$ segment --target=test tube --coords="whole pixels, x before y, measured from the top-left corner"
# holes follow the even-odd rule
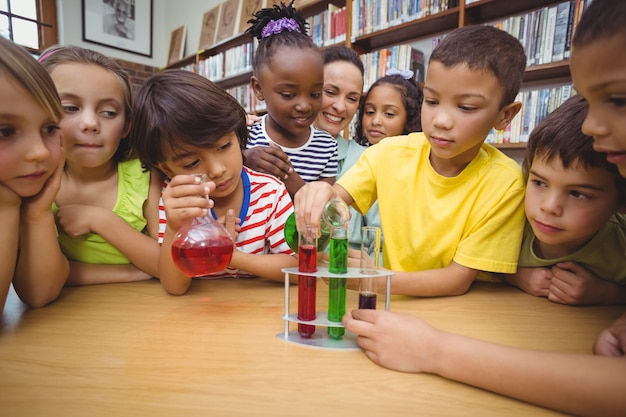
[[[330,257],[329,272],[339,274],[347,273],[348,253],[348,225],[332,227],[330,235]],[[328,320],[332,322],[341,322],[346,310],[346,294],[347,282],[346,278],[328,278],[329,289],[328,312]],[[343,327],[328,327],[328,333],[331,338],[336,339],[341,339],[346,331]]]
[[[364,226],[362,229],[361,254],[360,271],[363,274],[375,274],[378,272],[380,251],[380,239],[381,233],[379,227],[369,226]],[[377,291],[377,277],[372,278],[361,278],[359,282],[359,309],[376,309]]]
[[[298,272],[317,272],[317,227],[306,226],[299,231],[298,246]],[[314,276],[298,275],[298,320],[310,321],[316,319],[316,288],[317,278]],[[298,331],[301,337],[305,338],[309,338],[315,333],[315,326],[301,323],[298,323]]]

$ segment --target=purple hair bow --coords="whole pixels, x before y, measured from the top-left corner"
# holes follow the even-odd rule
[[[299,26],[296,20],[292,18],[283,18],[276,20],[272,20],[266,24],[261,33],[262,38],[268,37],[274,34],[278,34],[286,30],[291,31],[289,32],[295,31],[301,33]]]
[[[385,74],[387,76],[397,75],[401,75],[404,79],[411,79],[415,73],[411,70],[398,70],[394,68],[390,68],[392,69],[387,70]]]

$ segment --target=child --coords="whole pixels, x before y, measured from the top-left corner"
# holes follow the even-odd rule
[[[131,124],[131,92],[127,73],[114,61],[97,52],[74,46],[56,46],[45,51],[39,60],[51,75],[61,99],[65,115],[60,124],[66,160],[64,175],[54,208],[57,222],[62,229],[59,238],[62,249],[71,262],[68,285],[79,285],[144,280],[158,276],[157,263],[159,248],[157,241],[158,225],[158,202],[161,178],[144,171],[139,160],[128,155],[128,142],[126,138]]]
[[[594,352],[605,357],[534,351],[499,345],[444,332],[433,328],[417,318],[381,310],[356,310],[343,316],[346,329],[359,335],[358,340],[369,358],[382,366],[407,372],[429,372],[535,404],[578,415],[595,416],[623,415],[626,405],[626,362],[623,357],[626,350],[626,312],[600,334],[594,346]],[[626,118],[622,99],[626,93],[626,63],[622,51],[626,50],[626,1],[594,0],[582,15],[574,37],[570,65],[575,87],[588,103],[589,111],[583,125],[583,133],[594,136],[594,149],[608,153],[607,159],[618,166],[622,175],[626,177]]]
[[[337,180],[359,159],[366,147],[376,144],[386,137],[402,135],[421,131],[421,110],[423,95],[421,88],[412,78],[413,72],[409,70],[400,71],[396,69],[390,69],[387,74],[374,82],[361,101],[355,126],[355,145],[350,147],[352,154],[347,156],[349,163],[344,163],[341,168],[341,172],[337,174]],[[377,200],[363,216],[351,207],[352,217],[349,226],[349,246],[354,249],[361,249],[361,231],[363,226],[375,226],[380,227],[380,218]]]
[[[53,83],[49,76],[25,49],[0,36],[0,231],[0,250],[2,254],[0,265],[0,315],[3,310],[11,283],[21,300],[32,307],[39,307],[47,304],[57,298],[66,280],[69,268],[68,262],[61,252],[57,238],[54,218],[50,210],[52,202],[59,188],[63,169],[63,153],[58,125],[64,113]]]
[[[524,184],[520,168],[514,161],[483,141],[492,128],[503,129],[519,111],[521,104],[513,101],[519,89],[526,63],[524,51],[518,40],[503,31],[492,27],[476,25],[458,29],[450,33],[432,53],[425,82],[421,121],[424,132],[389,138],[367,149],[356,164],[333,186],[320,182],[306,184],[295,197],[295,208],[298,225],[318,225],[324,203],[337,196],[364,214],[378,199],[384,240],[383,261],[385,267],[397,271],[391,283],[391,293],[418,296],[458,295],[465,293],[476,278],[488,277],[487,271],[507,273],[515,272],[523,228],[523,205]]]
[[[412,78],[414,73],[409,70],[390,69],[385,76],[380,78],[373,83],[359,106],[359,116],[355,125],[355,141],[361,145],[366,147],[377,143],[386,137],[404,135],[414,132],[421,132],[421,110],[423,95],[421,88]]]
[[[587,113],[588,107],[583,97],[576,95],[569,99],[540,123],[531,134],[523,167],[527,182],[525,201],[527,222],[516,275],[505,276],[506,281],[533,295],[548,297],[551,301],[567,304],[617,304],[626,302],[626,217],[615,213],[625,205],[626,181],[619,174],[617,168],[606,160],[606,155],[593,151],[593,138],[582,133],[581,126]]]
[[[267,114],[250,127],[250,137],[246,154],[246,165],[258,171],[274,175],[283,180],[291,196],[307,182],[317,180],[334,183],[337,169],[337,143],[331,135],[312,126],[319,112],[322,102],[322,92],[324,81],[322,55],[306,32],[306,22],[301,13],[293,8],[293,0],[288,7],[283,3],[270,8],[262,9],[248,22],[252,24],[246,32],[260,41],[254,56],[251,84],[257,98],[266,102]],[[277,159],[283,163],[277,165]]]
[[[293,211],[292,202],[283,183],[274,177],[256,172],[243,166],[243,156],[248,134],[245,111],[232,96],[202,76],[182,70],[168,70],[156,74],[146,81],[137,94],[135,102],[135,120],[131,134],[132,145],[147,169],[160,169],[170,180],[162,195],[165,214],[163,218],[164,230],[158,241],[162,242],[159,260],[160,281],[169,294],[183,294],[189,289],[192,279],[184,275],[174,264],[171,255],[172,242],[178,231],[194,217],[206,214],[210,206],[204,195],[209,194],[213,202],[212,215],[229,230],[237,245],[228,269],[220,276],[259,276],[283,282],[282,268],[297,267],[297,260],[285,242],[283,229],[286,219]],[[206,188],[190,174],[206,174],[210,181]]]

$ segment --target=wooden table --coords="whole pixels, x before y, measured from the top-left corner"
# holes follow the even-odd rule
[[[196,280],[185,296],[168,296],[156,280],[135,283],[66,288],[56,302],[42,309],[27,309],[11,291],[3,316],[0,340],[0,416],[273,416],[529,416],[560,415],[525,403],[428,374],[404,374],[379,367],[367,359],[360,350],[337,351],[313,349],[288,343],[275,337],[284,330],[284,285],[261,280]],[[424,299],[393,296],[390,310],[413,313],[444,329],[505,344],[545,350],[588,353],[596,334],[620,314],[624,307],[567,307],[536,298],[501,284],[476,284],[466,296]],[[318,285],[318,310],[323,308],[326,285]],[[356,295],[349,291],[348,308],[356,305]],[[290,296],[298,297],[295,286]]]

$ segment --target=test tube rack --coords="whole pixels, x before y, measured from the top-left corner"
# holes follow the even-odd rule
[[[341,339],[334,339],[328,336],[327,331],[318,328],[311,338],[305,338],[301,337],[297,330],[290,330],[290,323],[301,323],[323,328],[332,327],[343,327],[343,323],[329,321],[326,312],[317,312],[315,320],[307,321],[299,320],[296,313],[290,313],[290,276],[293,275],[313,276],[317,278],[347,278],[368,279],[380,277],[386,277],[385,305],[385,310],[389,311],[390,305],[390,294],[391,276],[395,273],[392,271],[382,270],[377,273],[361,273],[360,268],[348,268],[348,272],[341,274],[329,272],[328,267],[323,267],[319,266],[317,272],[301,272],[296,268],[285,268],[281,271],[285,273],[285,311],[282,317],[285,322],[284,332],[278,333],[276,337],[287,342],[311,348],[334,350],[356,350],[360,349],[357,343],[357,336],[347,331]]]

